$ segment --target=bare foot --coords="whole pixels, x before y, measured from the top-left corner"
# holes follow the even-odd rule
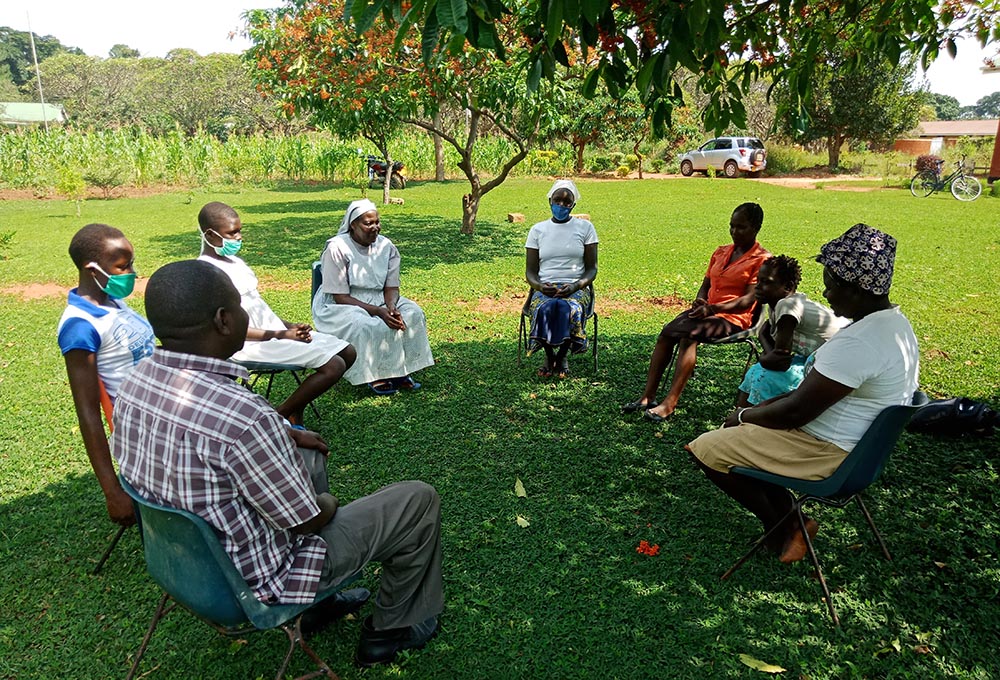
[[[779,561],[785,564],[789,564],[802,560],[807,553],[808,549],[804,538],[797,522],[796,522],[793,527],[785,542],[780,556]],[[811,518],[807,518],[805,527],[811,541],[818,532],[818,523]]]

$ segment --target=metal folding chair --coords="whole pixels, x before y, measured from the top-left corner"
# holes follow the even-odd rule
[[[833,507],[842,508],[855,501],[875,536],[886,559],[891,561],[891,556],[861,497],[861,493],[879,478],[902,430],[915,412],[928,401],[924,393],[916,392],[911,405],[891,406],[883,410],[870,425],[865,434],[832,475],[822,480],[802,480],[783,476],[752,468],[732,467],[729,473],[742,475],[783,487],[787,490],[793,501],[793,507],[781,522],[759,538],[747,553],[722,575],[723,580],[727,579],[757,551],[769,536],[785,524],[795,514],[806,543],[809,556],[815,568],[834,625],[839,626],[840,622],[827,584],[812,542],[805,527],[806,522],[803,507],[808,503],[814,502]]]
[[[522,357],[526,355],[530,338],[528,334],[531,320],[530,305],[534,290],[529,288],[528,294],[522,307],[519,322],[518,349],[518,366],[522,366]],[[590,294],[590,303],[584,310],[583,326],[585,327],[588,321],[592,320],[593,329],[590,340],[594,371],[598,371],[598,326],[599,316],[595,309],[596,296],[592,282],[588,287]]]
[[[159,621],[178,604],[223,634],[229,636],[245,636],[248,632],[281,628],[288,636],[289,646],[275,678],[281,680],[297,645],[317,666],[318,670],[302,676],[298,680],[323,676],[338,677],[303,639],[301,627],[301,615],[311,607],[331,596],[357,579],[357,575],[347,579],[336,587],[319,593],[313,603],[308,605],[266,605],[256,598],[225,551],[214,531],[203,519],[189,512],[152,503],[138,494],[125,479],[120,477],[122,486],[135,502],[142,520],[141,526],[147,570],[152,578],[164,591],[148,629],[125,680],[131,680],[135,675]],[[168,600],[175,601],[167,607]]]

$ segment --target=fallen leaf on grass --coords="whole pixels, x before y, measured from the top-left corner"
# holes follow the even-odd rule
[[[933,653],[929,646],[921,644],[922,645],[916,645],[912,647],[912,651],[918,654],[931,654]]]
[[[516,478],[514,490],[516,497],[526,498],[527,496],[526,491],[523,484],[519,478]]]
[[[939,569],[943,569],[949,566],[945,563],[937,561],[934,561],[934,565],[938,567]]]
[[[767,663],[745,654],[740,653],[739,656],[740,661],[745,665],[756,670],[767,673],[781,673],[786,671],[785,668]]]
[[[537,394],[535,393],[530,393],[529,396],[529,398],[533,399],[537,399]]]
[[[525,528],[531,525],[527,519],[520,515],[516,515],[516,522],[520,527]]]
[[[658,431],[654,433],[654,437],[663,439],[663,433],[659,431]]]

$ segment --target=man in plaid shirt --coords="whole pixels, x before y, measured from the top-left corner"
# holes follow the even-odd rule
[[[225,273],[208,263],[190,260],[168,264],[150,277],[145,300],[147,317],[162,345],[121,384],[115,406],[113,450],[123,476],[143,496],[157,503],[194,512],[214,527],[233,562],[262,602],[312,603],[318,591],[332,587],[373,561],[382,562],[382,576],[374,613],[364,621],[355,661],[364,667],[393,660],[399,650],[422,647],[438,630],[437,616],[442,610],[439,498],[433,487],[418,481],[394,484],[339,508],[339,500],[329,493],[326,475],[326,444],[315,433],[291,429],[267,401],[235,382],[246,370],[226,359],[242,347],[249,322],[238,293]],[[364,597],[355,597],[356,606],[341,601],[339,614],[364,604]]]

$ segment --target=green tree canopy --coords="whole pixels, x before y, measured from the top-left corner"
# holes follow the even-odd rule
[[[980,98],[974,106],[976,115],[982,118],[1000,118],[1000,91],[998,91]]]
[[[929,101],[935,110],[936,114],[938,120],[953,120],[958,119],[961,107],[959,101],[953,96],[935,93],[928,93]]]
[[[6,69],[15,85],[22,86],[35,76],[30,35],[24,31],[19,31],[6,27],[0,27],[0,72]],[[84,53],[79,48],[65,46],[56,38],[52,36],[40,36],[36,34],[34,38],[35,52],[40,63],[51,56],[63,52],[81,55]]]
[[[699,88],[710,96],[703,113],[705,127],[721,131],[731,124],[744,125],[743,90],[761,76],[771,77],[776,87],[787,91],[790,105],[797,105],[811,94],[818,55],[836,50],[847,37],[857,45],[856,56],[841,65],[850,72],[861,71],[874,59],[897,65],[905,52],[915,55],[925,67],[944,49],[955,54],[957,36],[973,36],[982,44],[1000,39],[1000,0],[974,2],[927,0],[757,0],[753,2],[702,0],[681,3],[674,0],[352,0],[347,10],[362,32],[368,29],[378,14],[395,22],[401,35],[418,29],[425,58],[437,50],[460,50],[465,43],[503,55],[506,47],[496,31],[500,18],[514,14],[531,44],[525,72],[530,89],[543,77],[556,78],[556,64],[566,65],[575,46],[598,57],[583,86],[590,95],[601,77],[613,97],[634,86],[658,130],[663,128],[683,94],[672,77],[680,66],[699,75]]]

